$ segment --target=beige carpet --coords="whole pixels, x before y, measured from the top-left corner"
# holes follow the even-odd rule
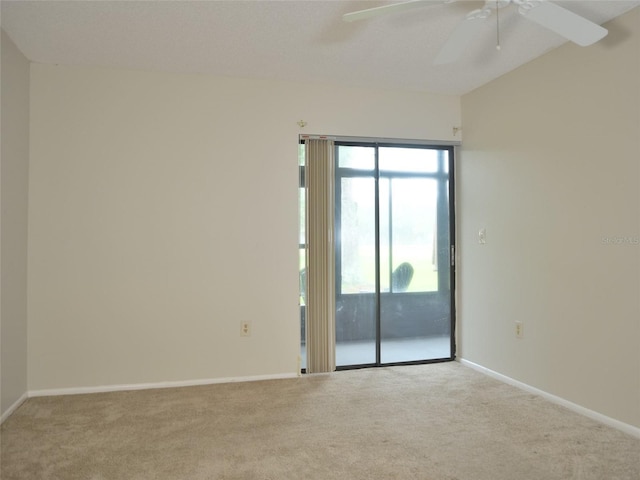
[[[25,479],[100,480],[150,479],[159,480],[193,479],[258,480],[302,479],[309,480],[352,479],[488,480],[620,479],[636,480],[640,479],[640,440],[604,426],[455,363],[361,370],[294,379],[155,390],[28,399],[2,426],[1,480]]]

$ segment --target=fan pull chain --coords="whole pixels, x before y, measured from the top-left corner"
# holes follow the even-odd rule
[[[500,50],[501,49],[500,40],[500,33],[499,12],[500,8],[499,5],[499,0],[496,0],[496,27],[497,39],[496,50]]]

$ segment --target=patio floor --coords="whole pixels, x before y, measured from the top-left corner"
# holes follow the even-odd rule
[[[451,356],[450,336],[445,336],[439,336],[383,340],[381,344],[381,364],[428,360],[448,358]],[[376,342],[372,341],[348,342],[336,342],[336,366],[344,366],[370,364],[374,364],[376,360]],[[302,368],[306,368],[306,347],[303,343],[301,346]]]

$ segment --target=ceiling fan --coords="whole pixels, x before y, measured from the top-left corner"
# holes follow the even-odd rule
[[[495,10],[498,39],[496,48],[500,49],[499,30],[499,10],[512,4],[518,7],[518,11],[520,15],[556,33],[581,46],[588,46],[607,36],[608,31],[599,25],[556,4],[546,0],[487,0],[482,8],[474,10],[468,13],[463,21],[458,24],[434,60],[435,65],[455,62],[464,52],[474,39],[481,31],[484,23]],[[349,22],[395,13],[422,7],[453,3],[461,0],[411,0],[405,2],[386,5],[344,14],[343,20]]]

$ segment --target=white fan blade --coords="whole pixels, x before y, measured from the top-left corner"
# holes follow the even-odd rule
[[[484,22],[490,15],[491,11],[487,9],[482,10],[477,10],[469,13],[463,21],[459,23],[446,42],[436,57],[433,63],[435,65],[447,64],[455,62],[464,52],[481,30]]]
[[[540,3],[535,2],[531,8],[520,7],[519,11],[524,17],[560,35],[581,46],[588,46],[607,36],[608,30],[564,8],[550,2],[544,1]]]
[[[412,0],[406,2],[391,4],[353,12],[343,15],[343,20],[347,22],[351,22],[383,15],[395,13],[436,4],[449,3],[456,0]]]

